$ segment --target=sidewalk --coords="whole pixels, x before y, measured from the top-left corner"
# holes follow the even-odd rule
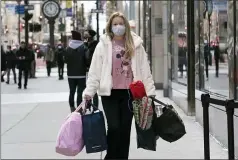
[[[24,104],[8,104],[2,105],[2,128],[1,132],[2,138],[2,158],[5,159],[9,158],[14,159],[14,158],[21,159],[59,159],[72,158],[70,157],[64,157],[54,152],[55,141],[59,127],[69,111],[67,100],[67,91],[65,94],[61,93],[58,97],[62,102],[53,102],[33,103],[29,102]],[[136,137],[134,125],[132,127],[130,155],[130,159],[203,159],[203,129],[195,122],[193,118],[187,116],[177,107],[175,107],[182,118],[186,126],[187,134],[180,140],[174,143],[168,143],[160,139],[157,142],[157,152],[148,151],[141,149],[137,149],[136,145]],[[227,152],[211,137],[211,159],[227,159]],[[83,152],[72,159],[100,159],[100,153],[92,154],[86,154],[84,150]],[[157,91],[157,97],[164,102],[173,103],[168,99],[162,97],[162,91]],[[105,154],[103,151],[103,158]]]

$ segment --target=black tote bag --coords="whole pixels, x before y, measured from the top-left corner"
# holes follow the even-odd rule
[[[106,150],[107,150],[106,130],[105,125],[104,116],[102,112],[103,111],[98,110],[95,106],[90,103],[90,104],[93,108],[93,110],[91,114],[87,114],[82,116],[83,131],[83,135],[84,143],[86,148],[86,152],[89,153],[93,153],[100,152]]]
[[[141,148],[152,151],[156,151],[156,144],[157,146],[156,142],[159,137],[160,136],[156,136],[153,125],[154,124],[156,119],[155,118],[156,116],[155,111],[154,104],[152,104],[153,110],[154,111],[153,114],[152,126],[148,129],[144,129],[140,128],[138,124],[135,122],[136,131],[137,135],[137,148]]]
[[[182,120],[179,116],[177,112],[175,110],[172,105],[167,105],[160,101],[152,97],[152,100],[164,106],[162,110],[162,114],[158,117],[156,117],[154,121],[153,126],[156,136],[158,136],[167,141],[171,143],[176,141],[183,137],[186,133],[185,125],[184,124]]]

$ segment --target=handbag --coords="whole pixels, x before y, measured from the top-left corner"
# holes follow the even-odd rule
[[[167,105],[162,102],[158,100],[153,97],[151,97],[153,101],[158,103],[163,106],[161,115],[155,118],[153,125],[154,130],[156,135],[160,137],[166,141],[171,142],[169,143],[174,142],[178,140],[183,137],[186,133],[185,125],[184,124],[182,120],[172,105]]]
[[[141,99],[146,96],[146,93],[144,85],[142,81],[134,81],[136,82],[132,82],[129,86],[129,88],[131,92],[134,99]]]
[[[108,149],[107,148],[106,131],[104,117],[103,112],[101,111],[95,106],[90,102],[89,101],[87,108],[90,112],[92,107],[93,108],[92,112],[88,114],[83,115],[82,117],[83,131],[83,135],[84,143],[86,148],[86,152],[88,153],[92,153],[101,152]]]
[[[55,149],[57,153],[67,156],[75,156],[82,151],[82,150],[84,146],[82,121],[81,116],[80,112],[79,114],[78,112],[85,103],[81,103],[79,107],[77,108],[75,112],[73,112],[69,115],[67,117],[65,121],[62,125],[59,131],[56,142],[56,146]]]
[[[158,137],[156,137],[156,135],[154,131],[153,125],[155,114],[153,107],[148,102],[150,98],[146,97],[145,97],[141,100],[134,100],[133,103],[133,111],[135,119],[135,124],[137,136],[137,148],[141,148],[152,151],[156,151],[156,141]],[[150,115],[148,114],[149,112],[150,114]],[[151,111],[150,109],[151,107]]]

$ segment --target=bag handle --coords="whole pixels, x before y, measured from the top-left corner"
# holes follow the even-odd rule
[[[168,105],[160,101],[154,97],[151,96],[150,98],[155,102],[160,104],[161,105],[166,106],[164,107],[168,106]]]
[[[85,101],[84,103],[84,101],[76,108],[75,112],[78,112],[82,114],[83,115],[84,114],[86,110],[88,105],[89,105],[90,102],[89,101]],[[84,109],[82,108],[84,105]]]
[[[93,104],[92,101],[93,100],[88,100],[90,101],[87,101],[85,109],[89,109],[90,112],[91,110],[91,106],[93,108],[93,112],[97,111],[98,109],[98,107]]]

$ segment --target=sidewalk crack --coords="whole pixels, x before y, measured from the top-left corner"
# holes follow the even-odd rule
[[[39,105],[40,104],[36,104],[36,106],[31,109],[24,117],[17,122],[4,132],[0,135],[3,136],[10,131],[15,127],[18,125],[30,115]]]

